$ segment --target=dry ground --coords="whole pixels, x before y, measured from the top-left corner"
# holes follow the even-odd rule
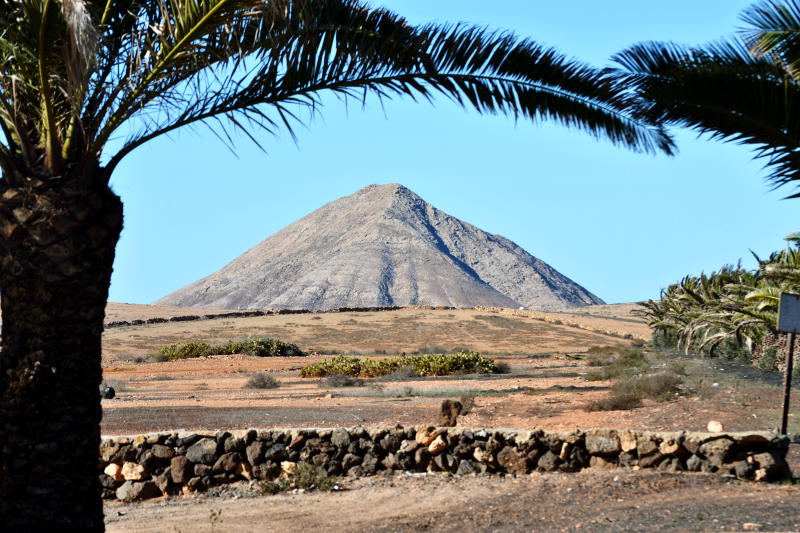
[[[458,422],[463,426],[562,429],[605,427],[663,430],[703,430],[710,419],[720,420],[727,430],[769,429],[776,426],[780,399],[779,376],[719,360],[687,360],[687,390],[677,399],[626,411],[586,412],[584,405],[608,394],[609,382],[586,381],[587,361],[574,358],[592,346],[626,342],[619,336],[645,337],[648,328],[630,313],[631,306],[603,306],[606,310],[587,309],[580,312],[544,313],[489,310],[445,310],[417,309],[364,313],[331,313],[209,320],[112,328],[104,334],[104,376],[117,387],[118,397],[104,402],[103,434],[128,434],[180,428],[325,427],[364,424],[416,424],[433,422],[442,398],[475,396],[475,408]],[[192,530],[293,531],[311,527],[323,531],[431,531],[604,530],[724,531],[742,529],[747,522],[759,523],[762,530],[800,530],[800,492],[799,487],[732,483],[715,477],[619,471],[576,475],[532,476],[518,479],[423,477],[401,477],[348,481],[346,492],[232,499],[236,494],[130,505],[107,505],[109,531],[187,531]],[[231,356],[156,363],[141,362],[167,343],[190,341],[218,341],[265,335],[296,343],[306,351],[411,352],[425,346],[462,347],[483,352],[511,366],[510,375],[371,380],[363,387],[332,390],[316,379],[297,378],[297,368],[328,356],[283,359]],[[205,313],[205,311],[116,305],[108,320],[125,320]],[[281,387],[271,390],[242,389],[255,371],[268,372],[278,379]],[[790,431],[800,432],[800,409],[793,409]],[[222,509],[221,519],[212,519],[211,511]]]

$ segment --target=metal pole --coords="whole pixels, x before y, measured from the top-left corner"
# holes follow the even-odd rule
[[[784,395],[780,433],[786,436],[787,432],[788,418],[793,368],[793,360],[795,340],[795,333],[793,332],[788,335],[788,343],[789,343],[786,361],[784,388]]]

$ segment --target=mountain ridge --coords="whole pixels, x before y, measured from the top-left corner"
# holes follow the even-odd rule
[[[371,185],[329,203],[275,233],[216,272],[160,299],[156,304],[194,307],[323,309],[351,307],[422,305],[520,307],[547,309],[603,303],[600,299],[504,237],[491,234],[439,210],[402,185],[392,183],[384,185]]]

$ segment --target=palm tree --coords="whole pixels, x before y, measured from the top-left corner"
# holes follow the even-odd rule
[[[598,71],[533,42],[475,27],[445,24],[416,27],[389,11],[371,8],[357,0],[105,0],[10,0],[0,3],[0,259],[3,326],[0,365],[0,407],[3,441],[0,451],[0,521],[5,531],[36,530],[102,531],[103,523],[96,468],[101,411],[98,395],[103,318],[115,247],[122,225],[122,203],[107,187],[113,171],[126,155],[148,141],[180,128],[207,125],[224,139],[237,130],[259,143],[258,131],[273,132],[294,126],[298,110],[315,110],[323,93],[335,93],[346,99],[443,96],[482,113],[497,113],[534,120],[550,119],[637,150],[671,152],[672,142],[662,129],[631,117],[618,87]],[[110,138],[125,139],[118,151],[107,153]]]
[[[800,182],[800,88],[800,3],[796,0],[768,0],[755,4],[743,13],[742,20],[750,26],[737,38],[697,48],[686,47],[670,43],[648,42],[636,45],[616,55],[613,59],[621,68],[612,71],[618,82],[630,86],[638,110],[635,116],[667,125],[688,127],[715,138],[754,146],[757,157],[764,158],[769,172],[767,179],[775,188]],[[799,198],[799,192],[787,198]]]

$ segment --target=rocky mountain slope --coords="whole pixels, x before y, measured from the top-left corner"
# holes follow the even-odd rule
[[[278,232],[234,260],[224,268],[159,300],[158,305],[229,308],[281,308],[321,310],[342,307],[433,305],[462,307],[475,306],[524,307],[534,309],[550,309],[604,303],[600,299],[504,237],[490,234],[437,209],[400,184],[370,185],[324,206]]]

